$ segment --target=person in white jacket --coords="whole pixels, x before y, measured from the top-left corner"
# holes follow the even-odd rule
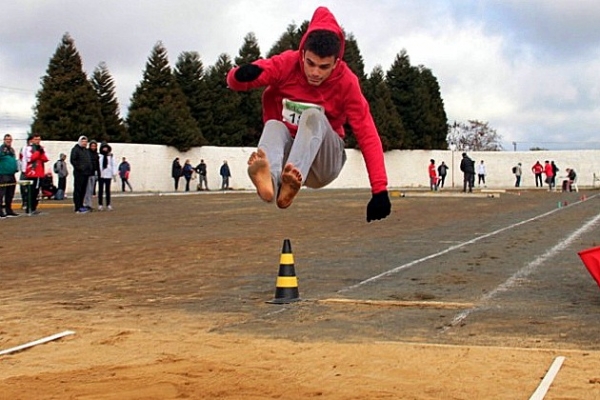
[[[479,165],[477,167],[478,182],[478,186],[480,186],[483,182],[484,188],[486,183],[485,180],[487,174],[486,173],[486,165],[485,165],[483,160],[481,160]]]
[[[99,161],[100,172],[98,194],[98,210],[100,211],[104,210],[103,198],[106,193],[106,210],[112,211],[113,209],[111,205],[111,184],[118,174],[118,168],[112,152],[111,146],[106,143],[103,143],[100,148]]]

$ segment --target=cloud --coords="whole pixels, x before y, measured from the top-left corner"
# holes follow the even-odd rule
[[[354,34],[362,54],[368,74],[377,64],[387,71],[399,52],[406,49],[413,65],[423,64],[437,77],[449,120],[477,119],[488,122],[507,141],[538,143],[540,147],[555,148],[563,142],[576,147],[581,143],[594,142],[597,135],[595,125],[600,116],[600,85],[596,76],[600,66],[600,31],[596,26],[600,16],[600,3],[591,0],[565,1],[468,0],[458,2],[450,0],[407,1],[377,0],[370,2],[355,0],[331,0],[326,3],[346,31]],[[72,36],[89,75],[101,61],[106,63],[115,81],[118,98],[124,114],[139,82],[152,48],[158,40],[164,42],[172,67],[182,51],[198,51],[205,67],[212,66],[222,52],[235,58],[247,33],[254,31],[264,56],[290,23],[298,25],[311,18],[313,11],[322,1],[291,2],[280,0],[226,0],[210,3],[187,0],[104,0],[100,2],[73,0],[22,0],[4,4],[0,18],[0,129],[25,131],[29,127],[21,122],[31,118],[36,93],[49,61],[65,32]]]

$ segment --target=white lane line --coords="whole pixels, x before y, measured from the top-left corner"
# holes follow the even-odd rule
[[[549,388],[562,365],[565,359],[564,355],[563,356],[556,357],[550,368],[538,387],[535,391],[530,398],[530,400],[543,400]]]
[[[595,225],[600,221],[600,213],[570,235],[565,238],[560,240],[556,245],[521,269],[516,272],[504,282],[494,289],[484,295],[476,302],[481,305],[463,311],[455,316],[448,326],[444,327],[441,332],[444,332],[460,323],[472,313],[479,309],[483,308],[485,304],[499,293],[507,291],[512,287],[520,280],[534,272],[536,268],[555,255],[569,246],[584,233]]]
[[[0,352],[0,356],[3,355],[19,351],[41,344],[56,340],[65,336],[72,335],[76,333],[73,331],[63,331],[63,332],[56,334],[40,339],[21,345],[1,351]]]
[[[493,236],[503,232],[534,221],[552,214],[560,210],[561,209],[555,209],[539,215],[516,223],[499,229],[495,231],[482,235],[468,241],[451,246],[446,249],[441,251],[394,268],[345,288],[338,290],[338,293],[344,293],[360,287],[364,285],[378,280],[382,278],[412,267],[425,261],[435,258],[479,241]]]

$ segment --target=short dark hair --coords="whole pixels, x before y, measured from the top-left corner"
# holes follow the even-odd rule
[[[333,56],[337,59],[340,57],[341,41],[337,34],[332,31],[326,30],[315,30],[309,33],[304,44],[304,49],[312,52],[322,58]]]

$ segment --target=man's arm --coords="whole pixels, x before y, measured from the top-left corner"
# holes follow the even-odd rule
[[[356,77],[349,87],[346,106],[346,111],[348,116],[348,120],[354,132],[365,161],[371,187],[372,197],[367,206],[366,215],[367,222],[386,218],[391,212],[391,204],[387,188],[388,183],[382,144],[370,111],[369,106],[361,91]]]

